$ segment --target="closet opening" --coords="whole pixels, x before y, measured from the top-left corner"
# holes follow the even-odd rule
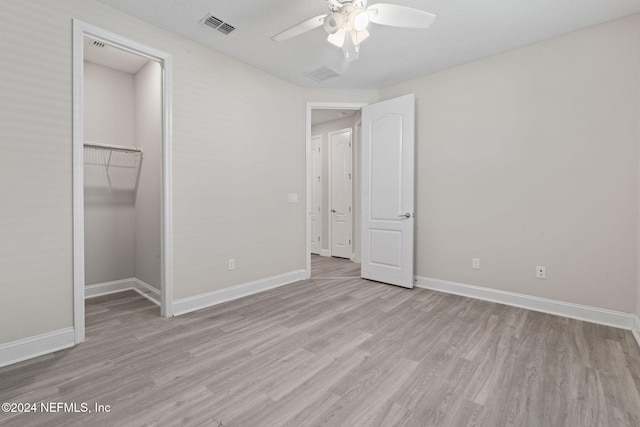
[[[158,316],[172,316],[171,293],[170,100],[170,56],[82,22],[74,20],[74,324],[76,343],[84,341],[84,303],[86,299],[123,291],[135,291],[158,306]]]
[[[314,256],[345,259],[355,263],[360,263],[360,198],[359,157],[361,118],[361,109],[364,104],[326,103],[307,103],[307,209],[308,213],[307,226],[307,273],[311,275],[311,260]]]

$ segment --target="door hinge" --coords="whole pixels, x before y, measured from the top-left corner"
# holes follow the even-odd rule
[[[349,206],[349,212],[351,212],[351,206]]]
[[[321,240],[320,236],[318,236],[317,239],[318,242],[322,241]]]
[[[348,179],[351,180],[352,176],[351,177],[351,173],[348,173]]]
[[[349,239],[349,245],[351,245],[351,239]]]

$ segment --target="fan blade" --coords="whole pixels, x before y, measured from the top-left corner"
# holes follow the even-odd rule
[[[326,15],[321,15],[308,19],[293,26],[272,37],[272,41],[281,42],[297,36],[306,32],[314,29],[322,25]]]
[[[366,10],[369,15],[371,22],[382,25],[398,27],[413,28],[427,28],[431,26],[435,20],[436,15],[428,12],[403,6],[391,4],[379,3],[369,6]]]

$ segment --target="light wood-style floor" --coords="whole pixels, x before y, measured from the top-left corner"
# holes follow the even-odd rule
[[[358,279],[358,266],[342,260],[313,257],[313,278],[173,319],[160,319],[157,307],[131,291],[87,300],[87,341],[77,347],[0,369],[0,402],[70,402],[111,405],[111,413],[0,414],[1,426],[138,426],[142,425],[285,426],[632,426],[640,426],[640,351],[630,332],[559,317],[420,289],[409,290]]]

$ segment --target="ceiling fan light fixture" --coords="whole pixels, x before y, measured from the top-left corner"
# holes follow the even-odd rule
[[[346,62],[351,62],[357,60],[359,57],[359,46],[354,43],[352,37],[345,37],[344,41],[344,45],[342,47],[344,57]]]
[[[329,35],[327,39],[327,41],[337,47],[342,48],[344,44],[346,36],[346,32],[344,30],[341,30]]]
[[[367,12],[361,9],[356,11],[350,15],[350,19],[352,28],[356,31],[360,32],[366,30],[370,22],[370,18]]]
[[[326,16],[323,23],[324,28],[327,33],[331,35],[336,33],[343,27],[344,23],[344,15],[339,12],[333,12]]]
[[[394,27],[424,29],[431,27],[437,15],[419,9],[387,3],[378,3],[368,6],[368,0],[325,0],[329,10],[329,14],[313,17],[301,22],[271,37],[274,41],[281,42],[322,26],[328,34],[327,41],[332,44],[342,49],[346,61],[351,62],[359,58],[360,44],[369,37],[368,27],[372,24]]]
[[[358,31],[353,31],[351,32],[351,36],[355,45],[358,45],[369,37],[369,32],[365,29],[366,30]]]

